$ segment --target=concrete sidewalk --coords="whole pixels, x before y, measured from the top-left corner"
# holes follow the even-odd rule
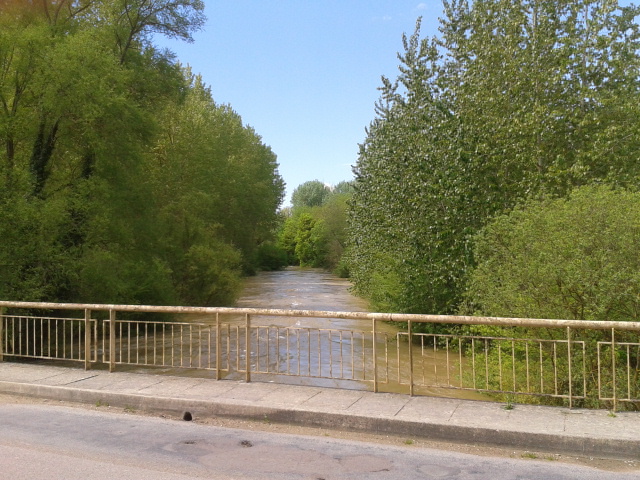
[[[407,395],[254,382],[248,383],[234,381],[106,371],[3,362],[0,366],[0,392],[91,404],[101,403],[147,411],[183,414],[187,410],[196,417],[237,417],[300,425],[436,440],[575,454],[605,458],[640,459],[640,413],[630,412],[618,413],[614,416],[605,411],[519,405],[508,411],[499,403],[425,397],[411,397]]]

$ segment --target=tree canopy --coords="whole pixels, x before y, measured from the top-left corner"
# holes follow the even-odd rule
[[[275,155],[229,106],[217,105],[201,79],[179,64],[171,52],[157,50],[152,41],[152,33],[188,40],[204,23],[202,0],[40,0],[0,2],[0,203],[1,231],[0,262],[7,273],[0,283],[2,297],[29,300],[211,305],[231,303],[242,271],[254,268],[256,248],[271,236],[284,188]]]
[[[376,117],[370,125],[355,168],[356,182],[349,215],[349,264],[357,292],[373,301],[377,309],[419,313],[451,313],[456,312],[475,261],[472,238],[493,216],[506,212],[525,199],[543,194],[566,196],[574,187],[598,181],[621,187],[637,185],[640,174],[638,133],[640,50],[637,7],[620,7],[613,0],[477,0],[445,0],[439,35],[431,39],[420,38],[420,20],[412,36],[404,36],[398,77],[394,80],[383,79]]]

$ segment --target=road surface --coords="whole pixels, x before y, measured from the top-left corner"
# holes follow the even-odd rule
[[[540,479],[623,480],[640,479],[640,472],[610,472],[545,460],[484,457],[417,447],[409,442],[401,447],[337,439],[224,428],[190,422],[106,411],[37,404],[0,404],[0,479],[15,480],[39,478],[73,480],[111,479],[168,480],[194,478],[217,479],[292,479],[325,480],[348,479],[466,479],[473,480]]]

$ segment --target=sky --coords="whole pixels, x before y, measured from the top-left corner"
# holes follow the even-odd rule
[[[288,205],[292,191],[306,181],[319,180],[329,185],[353,179],[352,168],[358,157],[358,145],[366,139],[365,129],[375,117],[375,103],[379,98],[382,75],[395,79],[398,72],[397,52],[402,51],[402,34],[413,34],[417,18],[422,17],[422,34],[429,37],[437,34],[438,18],[443,10],[439,0],[205,0],[207,21],[203,29],[195,34],[193,43],[156,38],[156,45],[171,49],[182,64],[191,66],[193,73],[200,74],[218,104],[229,104],[277,155],[280,173],[287,185],[284,206]]]

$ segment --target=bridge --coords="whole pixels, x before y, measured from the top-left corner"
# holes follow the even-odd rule
[[[134,368],[176,373],[192,370],[219,380],[235,379],[290,383],[300,382],[350,389],[462,398],[495,398],[552,403],[571,407],[597,405],[616,411],[622,405],[640,402],[640,341],[638,337],[640,323],[454,316],[234,308],[83,304],[1,301],[0,306],[0,361],[27,359],[80,363],[87,371],[98,365],[107,365],[109,372]],[[419,333],[415,327],[422,324],[435,324],[453,327],[485,326],[486,333],[497,327],[500,335],[470,333],[469,328],[442,328],[438,330],[452,333]],[[342,320],[356,321],[357,326],[349,328],[340,327]],[[394,329],[387,328],[389,321],[402,326]],[[538,333],[537,337],[521,335],[524,331]],[[511,329],[513,335],[503,334]]]

